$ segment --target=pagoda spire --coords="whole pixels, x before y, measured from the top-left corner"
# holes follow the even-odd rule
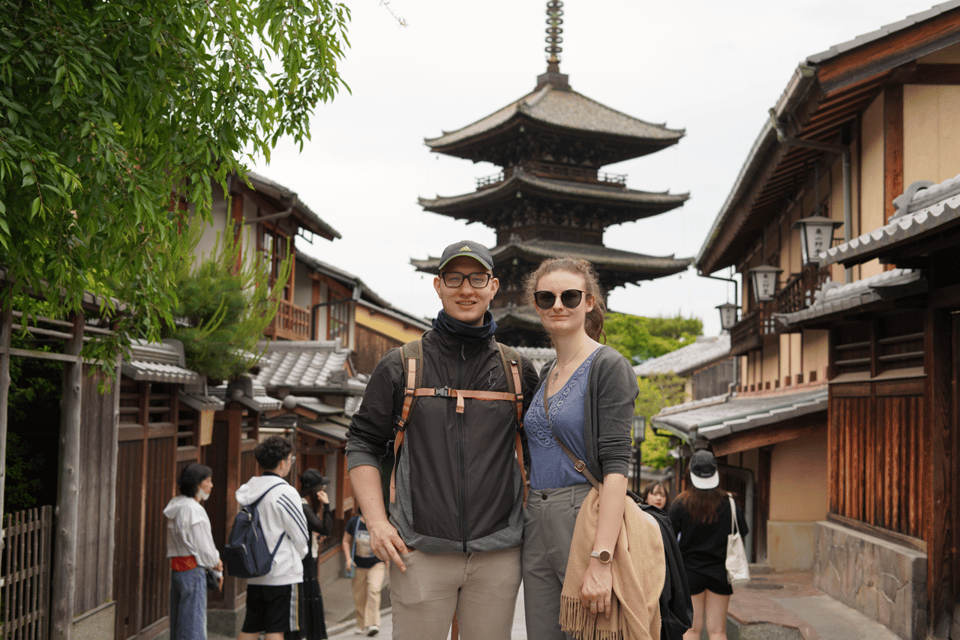
[[[547,25],[545,42],[548,43],[544,50],[548,53],[547,62],[547,72],[537,77],[537,90],[548,84],[560,89],[569,89],[568,75],[560,73],[559,67],[562,41],[563,5],[563,0],[548,0],[546,12],[547,16]]]
[[[563,51],[560,45],[563,41],[562,35],[563,31],[562,27],[563,21],[563,2],[560,0],[549,0],[547,4],[547,36],[545,40],[548,45],[545,50],[549,55],[547,59],[548,65],[547,72],[559,73],[560,53]]]

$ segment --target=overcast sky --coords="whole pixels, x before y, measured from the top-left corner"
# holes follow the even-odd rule
[[[476,178],[498,172],[498,167],[432,154],[422,141],[470,124],[530,92],[545,69],[545,0],[392,0],[388,9],[375,0],[346,0],[352,11],[349,49],[340,70],[351,89],[315,110],[311,139],[301,152],[293,143],[281,142],[268,165],[260,158],[250,169],[291,189],[343,237],[335,241],[297,239],[298,250],[359,276],[371,289],[398,308],[432,318],[440,307],[429,276],[415,271],[408,260],[438,255],[447,244],[467,238],[494,246],[494,230],[423,211],[416,198],[456,195],[474,191]],[[811,55],[934,6],[930,0],[709,0],[566,0],[560,68],[577,92],[639,119],[687,131],[677,145],[646,157],[604,167],[605,171],[626,174],[629,189],[691,194],[683,208],[648,219],[607,228],[605,245],[647,255],[696,256],[768,115],[798,64]],[[706,336],[720,333],[717,305],[733,299],[732,285],[698,277],[692,268],[683,274],[612,290],[609,308],[637,315],[698,317],[704,321]],[[406,20],[402,27],[391,13]]]

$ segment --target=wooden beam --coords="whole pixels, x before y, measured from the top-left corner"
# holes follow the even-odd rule
[[[960,64],[918,64],[907,82],[909,84],[960,85]]]
[[[60,640],[70,640],[73,636],[73,623],[76,589],[77,537],[79,514],[79,488],[82,362],[72,362],[64,365],[60,443],[60,454],[57,507],[56,532],[54,546],[54,568],[52,576],[53,607],[51,618],[52,636]],[[83,343],[84,319],[82,312],[72,315],[73,328],[71,340],[65,345],[65,351],[68,355],[79,356]]]
[[[826,433],[827,422],[825,412],[818,412],[783,421],[777,424],[738,433],[711,441],[715,456],[722,456],[763,447],[822,432]]]
[[[884,219],[886,224],[897,211],[892,201],[903,193],[904,159],[904,100],[903,85],[889,85],[884,91]]]
[[[6,446],[8,426],[8,399],[11,380],[9,365],[10,365],[10,345],[13,321],[12,308],[12,297],[10,287],[4,287],[4,302],[2,314],[0,318],[0,357],[0,461],[6,461]],[[4,514],[5,496],[5,463],[0,468],[0,514]],[[0,537],[0,551],[4,546],[6,537]]]
[[[953,539],[957,516],[950,511],[957,480],[952,473],[953,427],[950,420],[950,393],[952,366],[949,356],[958,345],[951,345],[952,331],[950,313],[933,308],[926,313],[925,368],[927,372],[927,424],[921,426],[923,432],[915,435],[928,444],[920,457],[930,461],[921,480],[925,488],[921,495],[925,505],[916,505],[923,513],[922,531],[927,543],[927,556],[928,636],[946,639],[949,635],[954,601],[954,589],[957,579],[953,574],[954,558]]]

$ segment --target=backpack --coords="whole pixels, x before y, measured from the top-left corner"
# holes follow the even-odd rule
[[[281,482],[270,487],[253,503],[241,507],[234,520],[228,542],[224,547],[222,558],[227,572],[231,576],[241,578],[253,578],[263,576],[270,572],[274,557],[286,533],[282,533],[273,550],[269,549],[264,536],[257,507],[261,500],[273,489],[285,483]]]
[[[389,494],[389,502],[395,502],[395,482],[396,466],[408,420],[418,397],[430,396],[456,398],[456,413],[463,413],[465,409],[464,399],[468,398],[486,401],[512,401],[516,406],[517,426],[515,445],[521,477],[525,478],[521,436],[523,409],[523,398],[520,369],[520,355],[515,349],[497,343],[501,361],[510,392],[503,392],[476,390],[460,390],[447,388],[422,388],[422,364],[423,358],[421,340],[414,340],[401,346],[401,357],[404,363],[405,395],[393,448],[393,465],[390,471]],[[524,506],[527,498],[527,485],[524,481]]]

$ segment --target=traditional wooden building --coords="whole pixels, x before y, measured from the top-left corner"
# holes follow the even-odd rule
[[[795,72],[753,147],[695,262],[703,275],[731,267],[755,282],[743,288],[741,320],[731,329],[731,352],[741,359],[740,387],[726,398],[665,412],[653,420],[694,447],[710,447],[729,467],[751,477],[755,491],[751,496],[755,556],[775,569],[811,569],[821,590],[889,627],[902,638],[960,637],[958,617],[956,328],[951,318],[958,307],[953,181],[943,182],[960,172],[960,150],[955,143],[960,126],[960,2],[948,2],[807,58]],[[831,249],[834,227],[843,243]],[[906,189],[916,179],[930,182]]]
[[[692,261],[668,256],[650,256],[604,247],[604,232],[610,226],[662,214],[683,205],[689,195],[628,189],[625,176],[601,171],[605,165],[647,155],[678,143],[684,132],[637,119],[601,104],[571,89],[568,76],[559,72],[562,3],[552,0],[547,7],[549,52],[547,72],[538,77],[535,90],[481,120],[425,142],[435,152],[466,159],[490,162],[503,168],[498,174],[478,179],[476,192],[449,197],[421,198],[419,203],[428,211],[495,228],[498,242],[491,250],[501,287],[490,307],[498,324],[497,338],[511,345],[543,346],[544,336],[534,309],[523,300],[522,281],[543,259],[562,256],[584,258],[595,264],[605,290],[682,272]],[[411,260],[417,269],[435,274],[440,263],[437,258]]]

